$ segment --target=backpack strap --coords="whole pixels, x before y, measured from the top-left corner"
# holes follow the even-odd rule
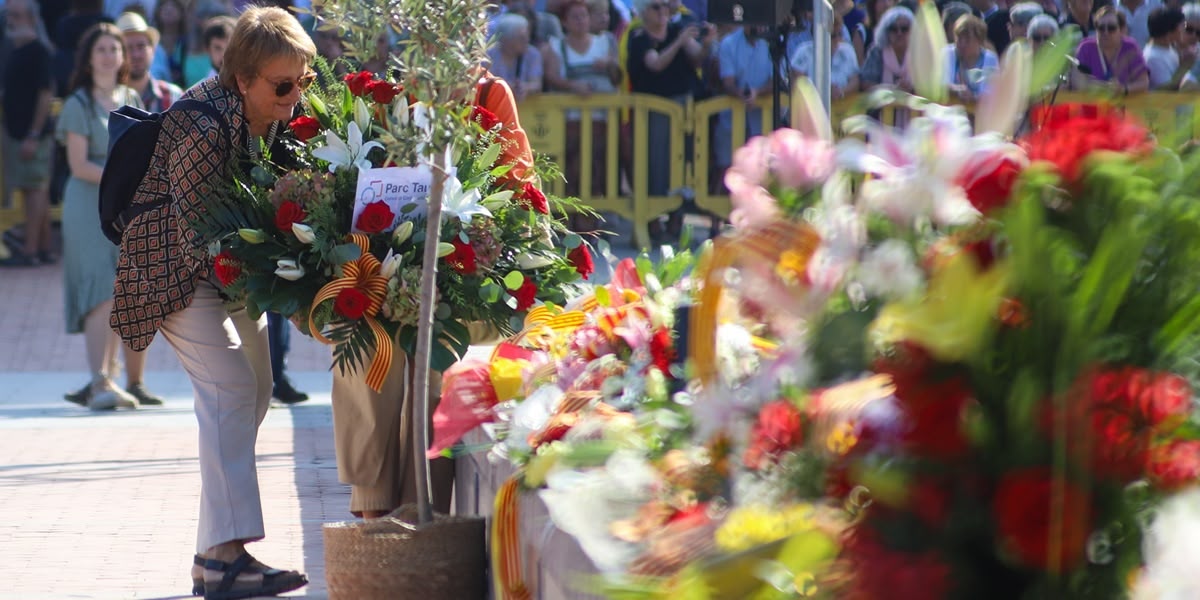
[[[218,123],[218,127],[222,132],[222,137],[226,143],[230,143],[230,134],[227,122],[223,115],[211,104],[190,98],[184,98],[172,104],[170,111],[186,111],[191,110],[198,111],[214,118]],[[114,223],[114,227],[119,231],[124,231],[129,223],[142,214],[155,209],[165,204],[170,200],[170,196],[164,196],[141,204],[131,205],[119,214]]]

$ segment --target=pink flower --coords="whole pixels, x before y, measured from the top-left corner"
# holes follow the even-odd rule
[[[730,221],[735,228],[750,228],[767,225],[775,221],[779,215],[779,211],[776,199],[761,185],[749,180],[741,174],[732,170],[726,174],[725,182],[730,191],[731,200],[733,207],[730,217]]]
[[[737,173],[754,185],[765,185],[769,174],[771,148],[768,138],[757,136],[747,140],[745,145],[734,152],[731,166],[726,176],[727,181],[730,174]]]
[[[770,170],[777,184],[786,188],[808,190],[822,185],[835,171],[836,154],[834,148],[829,141],[809,137],[794,129],[781,129],[774,132],[770,139]]]

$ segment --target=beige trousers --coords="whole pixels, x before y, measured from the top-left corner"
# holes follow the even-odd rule
[[[408,396],[415,380],[405,353],[396,351],[391,368],[380,392],[373,392],[365,382],[365,367],[343,374],[336,367],[333,371],[332,401],[335,445],[340,482],[352,485],[350,511],[359,517],[365,511],[390,511],[402,505],[416,502],[417,496],[412,438],[413,408]],[[441,458],[431,461],[430,470],[434,509],[443,513],[449,512],[454,476],[454,463],[452,459]],[[441,373],[431,373],[429,399],[431,416],[440,398]]]
[[[199,427],[199,460],[201,475],[201,492],[196,552],[201,553],[214,546],[235,540],[254,541],[264,538],[264,527],[255,459],[255,447],[258,429],[269,407],[272,385],[266,317],[251,321],[244,310],[229,314],[212,284],[200,281],[190,306],[167,317],[159,330],[175,350],[194,387],[195,397],[194,407]]]

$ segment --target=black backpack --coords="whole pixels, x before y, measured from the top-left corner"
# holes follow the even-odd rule
[[[120,246],[124,229],[134,218],[167,202],[170,197],[164,197],[131,207],[135,192],[146,175],[155,150],[163,116],[167,111],[152,113],[127,105],[112,111],[108,122],[109,142],[109,158],[103,170],[99,190],[99,214],[102,231],[112,243]],[[174,102],[168,110],[197,110],[217,119],[223,132],[228,136],[224,118],[214,107],[207,103],[186,98]]]

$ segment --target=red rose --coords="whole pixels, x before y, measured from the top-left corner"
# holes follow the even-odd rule
[[[219,283],[223,286],[228,286],[238,279],[242,272],[242,263],[227,250],[223,250],[214,258],[214,273]]]
[[[743,459],[744,464],[750,469],[762,469],[786,452],[799,447],[803,440],[803,415],[795,405],[786,400],[777,400],[763,406],[751,431],[750,442]]]
[[[358,320],[363,317],[367,310],[370,302],[368,296],[361,290],[355,287],[352,287],[341,290],[335,298],[334,309],[337,314],[352,321]]]
[[[651,338],[650,343],[650,351],[652,358],[652,365],[668,378],[672,378],[670,371],[670,366],[676,356],[672,337],[670,331],[664,327],[657,330]]]
[[[452,242],[454,249],[453,253],[447,255],[446,260],[458,273],[466,275],[472,275],[476,273],[477,269],[476,259],[477,257],[475,249],[471,244],[462,242],[457,236]]]
[[[345,75],[343,79],[353,96],[365,96],[368,92],[373,79],[373,74],[369,71],[360,71],[360,72]]]
[[[1015,183],[1023,167],[1015,156],[997,153],[977,161],[973,161],[965,166],[960,182],[971,204],[982,213],[986,214],[1007,204]]]
[[[355,223],[355,229],[363,233],[370,234],[382,233],[392,227],[395,217],[395,215],[388,205],[382,201],[366,204]]]
[[[307,214],[303,208],[297,203],[292,201],[283,201],[278,208],[275,217],[275,225],[280,232],[291,232],[293,223],[303,222],[307,218]]]
[[[1152,374],[1146,386],[1140,389],[1136,396],[1137,406],[1149,425],[1160,430],[1172,428],[1186,420],[1192,408],[1190,385],[1186,379],[1173,373],[1160,372]]]
[[[520,288],[516,290],[509,290],[509,294],[516,298],[517,302],[516,310],[519,312],[528,310],[534,304],[538,290],[536,283],[531,278],[526,277]]]
[[[320,123],[317,119],[307,116],[300,116],[290,121],[289,126],[299,141],[306,141],[317,135],[320,131],[321,127]]]
[[[367,91],[371,95],[375,102],[382,104],[390,104],[393,100],[403,90],[400,86],[381,80],[377,80],[369,83]]]
[[[1092,445],[1091,464],[1095,474],[1122,482],[1131,482],[1142,477],[1145,472],[1150,439],[1149,432],[1127,413],[1107,408],[1094,408],[1090,418],[1092,439],[1084,441]]]
[[[950,565],[935,553],[927,551],[906,551],[894,550],[886,546],[879,535],[863,526],[858,526],[846,540],[845,554],[851,569],[852,578],[845,597],[857,600],[874,600],[886,598],[890,600],[922,600],[949,597],[951,590],[952,579]]]
[[[900,436],[901,443],[913,455],[938,459],[949,459],[961,457],[969,451],[969,442],[963,430],[971,395],[968,386],[961,378],[952,377],[939,381],[929,381],[913,387],[897,387],[895,394],[904,415],[904,429]]]
[[[481,127],[484,131],[491,131],[499,125],[501,125],[500,119],[490,110],[481,106],[477,105],[472,109],[471,120],[479,123]]]
[[[1032,161],[1045,161],[1053,164],[1068,184],[1076,183],[1081,179],[1084,161],[1095,151],[1107,151],[1137,153],[1149,149],[1149,136],[1144,128],[1112,110],[1072,106],[1068,106],[1049,113],[1045,123],[1025,138],[1022,143]]]
[[[1151,481],[1159,488],[1168,491],[1177,491],[1200,482],[1200,441],[1187,440],[1189,441],[1175,441],[1157,448],[1150,454],[1150,462],[1148,470]]]
[[[544,214],[549,214],[548,203],[546,198],[542,191],[530,182],[526,182],[523,186],[521,192],[518,196],[518,203],[527,210],[532,210]]]
[[[594,266],[593,259],[586,245],[582,243],[568,253],[568,257],[574,266],[576,270],[585,280],[589,279],[590,274],[594,273]]]
[[[1091,529],[1090,518],[1090,502],[1086,491],[1069,482],[1062,483],[1062,505],[1053,507],[1055,487],[1050,470],[1044,466],[1009,472],[999,482],[995,493],[993,508],[998,537],[1002,548],[1017,562],[1034,568],[1047,569],[1055,565],[1064,570],[1076,566],[1084,560],[1086,543]],[[1056,543],[1060,553],[1053,562],[1048,545],[1052,528],[1060,536]]]

